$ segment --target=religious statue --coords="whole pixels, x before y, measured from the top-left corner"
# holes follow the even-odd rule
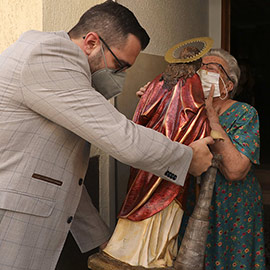
[[[137,169],[131,167],[127,194],[119,214],[115,230],[105,249],[89,258],[89,267],[94,270],[112,269],[172,269],[178,253],[177,238],[186,202],[189,181],[194,181],[188,174],[184,186],[179,186],[158,177],[148,172]],[[196,72],[201,66],[201,58],[211,47],[213,41],[209,38],[204,37],[193,39],[177,44],[166,53],[165,60],[169,63],[165,71],[157,76],[148,86],[137,107],[133,118],[134,122],[162,133],[172,140],[187,145],[196,140],[210,135],[210,128],[204,105],[204,96],[200,79]],[[178,49],[178,57],[174,56]]]

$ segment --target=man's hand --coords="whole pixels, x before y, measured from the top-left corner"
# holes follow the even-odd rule
[[[194,176],[198,176],[202,174],[204,172],[211,166],[211,163],[213,156],[210,151],[208,147],[208,144],[214,144],[214,141],[212,137],[209,136],[202,139],[193,142],[189,145],[192,149],[193,151],[193,155],[189,170],[189,173]]]

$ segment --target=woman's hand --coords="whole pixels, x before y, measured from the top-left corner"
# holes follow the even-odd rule
[[[213,105],[213,99],[214,89],[214,85],[212,85],[211,88],[208,98],[205,101],[205,106],[207,113],[208,118],[210,123],[211,128],[214,129],[215,129],[216,126],[219,125],[219,118],[218,114],[220,110],[220,107],[214,108]]]
[[[148,83],[139,89],[140,90],[136,92],[136,94],[140,99],[142,97],[145,92],[147,87],[148,87],[151,82],[148,82]]]

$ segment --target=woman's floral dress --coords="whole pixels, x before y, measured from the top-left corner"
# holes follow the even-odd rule
[[[210,222],[206,248],[205,257],[205,270],[220,269],[218,270],[227,269],[231,270],[236,269],[265,269],[264,235],[263,228],[263,214],[262,195],[260,186],[254,174],[254,170],[252,167],[245,179],[238,181],[228,181],[218,171],[210,211]],[[257,112],[253,107],[245,103],[236,102],[226,111],[219,118],[221,124],[238,151],[247,156],[253,164],[259,164],[259,145],[260,141],[259,128],[259,120]]]
[[[227,270],[242,269],[251,270],[256,269],[265,270],[265,264],[264,238],[263,225],[263,214],[262,195],[260,186],[254,174],[253,165],[245,179],[237,181],[229,181],[218,171],[211,204],[209,221],[210,221],[205,253],[205,270]],[[220,116],[219,120],[224,129],[239,152],[247,156],[253,164],[259,164],[259,145],[260,141],[259,128],[259,120],[257,112],[253,107],[245,103],[236,102]],[[184,230],[188,219],[184,216],[179,235],[179,239],[182,240]],[[194,195],[189,197],[188,207],[194,205]],[[190,208],[184,213],[188,215],[193,212]]]

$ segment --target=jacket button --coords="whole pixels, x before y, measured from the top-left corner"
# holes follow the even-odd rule
[[[81,186],[83,183],[83,179],[81,177],[79,180],[79,185]]]
[[[72,222],[73,218],[71,215],[67,220],[67,223],[70,224]]]

